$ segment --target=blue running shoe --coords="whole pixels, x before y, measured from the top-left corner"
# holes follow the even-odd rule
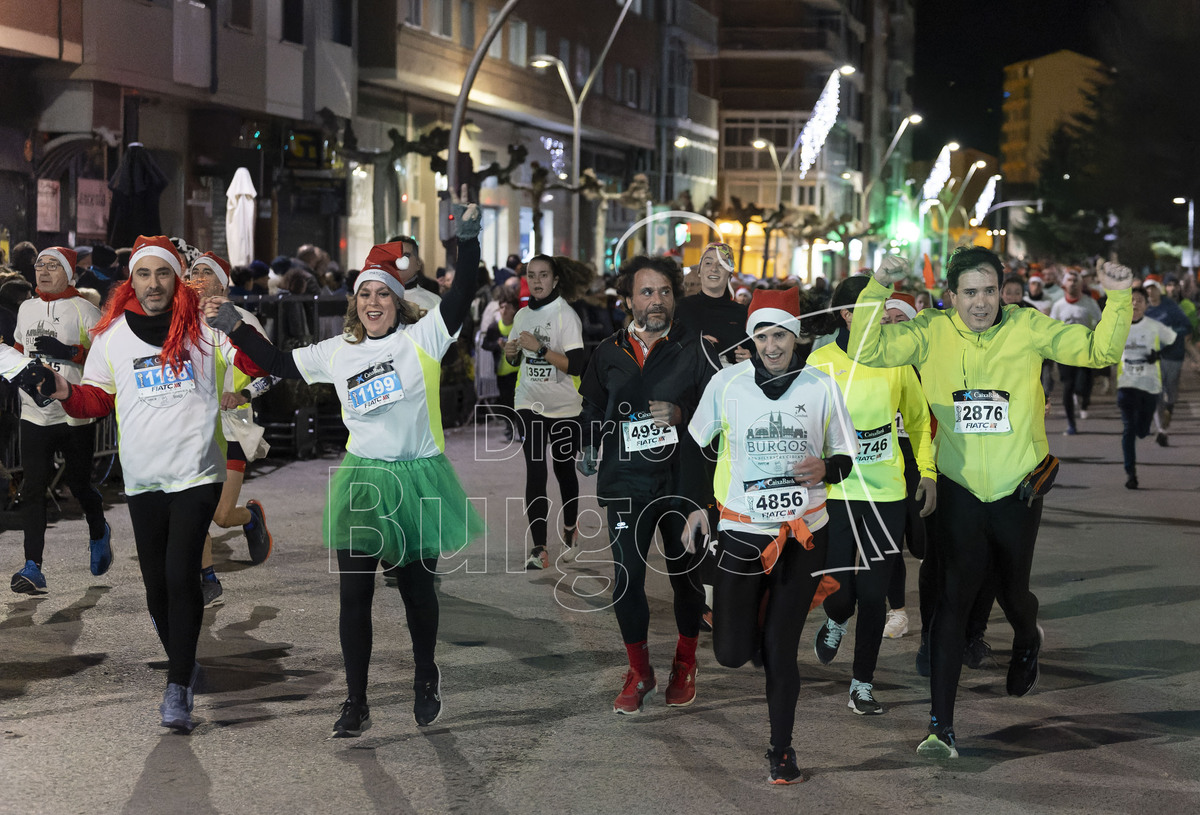
[[[89,540],[90,560],[90,569],[93,576],[100,576],[106,573],[112,564],[113,558],[111,543],[111,528],[106,521],[104,535],[98,539]]]
[[[45,576],[35,562],[31,560],[27,560],[23,568],[12,576],[11,588],[14,593],[34,595],[45,593],[47,588]]]
[[[190,733],[194,726],[189,707],[188,690],[185,686],[174,683],[169,683],[164,693],[160,709],[162,726],[174,729],[182,733]]]

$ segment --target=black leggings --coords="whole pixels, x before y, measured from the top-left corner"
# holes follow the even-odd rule
[[[128,505],[141,572],[146,591],[148,609],[168,657],[168,682],[187,686],[190,682],[203,615],[203,600],[201,584],[201,559],[206,535],[218,505],[222,484],[203,484],[175,493],[153,491],[128,496]]]
[[[791,746],[800,681],[797,659],[802,628],[826,562],[828,539],[827,528],[813,532],[813,549],[807,550],[795,540],[789,540],[769,576],[763,573],[760,554],[774,538],[724,530],[719,533],[720,545],[714,588],[713,640],[714,654],[719,664],[733,668],[741,667],[761,649],[766,678],[766,691],[770,724],[770,745],[779,751]]]
[[[1093,380],[1093,369],[1082,367],[1064,365],[1060,363],[1058,367],[1060,379],[1063,385],[1063,405],[1069,427],[1075,427],[1075,408],[1074,397],[1079,396],[1079,408],[1086,411],[1089,406]]]
[[[861,682],[872,683],[886,617],[886,595],[894,564],[902,558],[902,536],[907,510],[906,501],[878,502],[832,499],[827,502],[829,543],[825,567],[840,584],[840,588],[824,600],[824,610],[831,620],[844,625],[857,610],[852,678]]]
[[[660,535],[667,569],[674,596],[674,612],[679,635],[697,638],[704,605],[704,593],[700,583],[698,567],[703,551],[690,556],[684,549],[681,538],[686,518],[677,510],[671,509],[671,501],[665,498],[643,507],[614,502],[607,507],[612,556],[615,564],[613,603],[623,640],[627,645],[647,641],[649,622],[649,609],[645,589],[645,578],[650,545],[656,529]]]
[[[523,408],[517,412],[524,435],[522,445],[526,466],[525,508],[531,534],[533,548],[545,548],[547,540],[547,522],[550,506],[546,488],[547,481],[546,450],[549,443],[552,465],[563,503],[563,523],[568,528],[575,526],[578,510],[578,479],[575,468],[575,457],[580,447],[580,426],[577,417],[550,418]]]
[[[924,559],[928,535],[928,520],[920,515],[925,503],[914,498],[920,480],[920,476],[910,438],[906,436],[899,436],[899,445],[905,460],[906,506],[907,511],[904,532],[909,552],[917,559]],[[906,604],[905,596],[907,571],[904,557],[896,559],[893,569],[887,595],[889,607],[893,609],[905,608]]]
[[[22,518],[25,558],[41,565],[44,555],[46,520],[46,492],[52,477],[54,451],[62,452],[64,462],[64,482],[83,509],[88,525],[90,539],[101,539],[105,530],[105,519],[101,495],[91,483],[91,470],[95,441],[95,424],[72,426],[66,423],[44,426],[22,420],[20,446],[21,462],[24,470]]]
[[[938,478],[938,500],[936,545],[939,593],[931,633],[931,675],[932,715],[940,726],[952,727],[954,706],[970,612],[988,578],[989,567],[995,578],[999,603],[1014,631],[1013,648],[1032,648],[1038,645],[1037,619],[1038,601],[1028,587],[1043,501],[1035,497],[1031,506],[1013,496],[985,503],[948,477]]]
[[[354,554],[348,550],[337,550],[340,587],[339,633],[346,674],[348,696],[365,701],[369,666],[373,643],[372,604],[379,558]],[[439,620],[439,604],[434,582],[438,561],[437,557],[415,561],[388,571],[397,578],[400,593],[406,612],[406,620],[412,643],[415,666],[414,684],[434,680],[437,675],[434,659]]]

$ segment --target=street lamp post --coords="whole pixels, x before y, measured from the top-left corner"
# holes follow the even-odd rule
[[[1190,276],[1194,276],[1195,268],[1194,230],[1195,216],[1194,209],[1195,199],[1192,197],[1184,198],[1178,197],[1172,200],[1174,204],[1181,205],[1186,203],[1188,207],[1187,225],[1188,243],[1188,261],[1186,265]]]
[[[904,118],[895,133],[878,166],[862,192],[862,215],[861,219],[864,229],[869,225],[870,217],[870,195],[875,184],[880,181],[892,154],[898,145],[903,134],[909,125],[917,125],[923,121],[923,117],[919,114],[914,113]]]
[[[777,182],[776,189],[776,197],[777,207],[782,207],[782,195],[783,175],[782,166],[778,158],[776,147],[772,141],[766,139],[758,138],[753,141],[752,145],[755,149],[760,150],[766,149],[769,153],[775,169]]]
[[[943,231],[942,254],[944,264],[948,255],[948,247],[950,227],[950,222],[975,172],[986,166],[986,161],[978,160],[972,164],[967,173],[961,187],[953,199],[948,209],[943,210]]]
[[[581,117],[582,107],[618,32],[634,0],[626,0],[604,47],[578,94],[574,92],[565,64],[558,57],[547,54],[535,54],[529,62],[530,66],[539,69],[555,66],[571,106],[573,119],[572,169],[571,221],[570,256],[579,259],[578,247],[580,223],[581,128]],[[597,258],[595,262],[600,263],[601,258]]]

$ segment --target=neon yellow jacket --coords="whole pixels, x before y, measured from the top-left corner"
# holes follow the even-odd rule
[[[1008,496],[1049,452],[1044,423],[1044,395],[1039,381],[1042,359],[1083,367],[1103,367],[1120,361],[1131,322],[1131,295],[1129,289],[1110,291],[1100,322],[1094,330],[1053,320],[1034,309],[1004,305],[1000,322],[981,334],[971,331],[953,311],[924,310],[911,321],[884,326],[879,323],[884,302],[891,292],[872,278],[858,299],[848,348],[859,363],[884,367],[915,365],[938,428],[934,446],[938,471],[964,487],[981,500],[988,503]],[[955,433],[954,392],[973,389],[998,389],[1009,393],[1008,417],[1011,428],[1007,433]]]
[[[829,487],[829,499],[871,500],[891,502],[905,500],[906,494],[903,454],[899,448],[895,417],[898,408],[911,441],[921,477],[936,478],[932,449],[929,413],[920,382],[912,366],[874,368],[854,362],[834,341],[810,353],[806,363],[830,375],[840,388],[859,439],[860,451],[850,475],[842,481]],[[887,451],[881,456],[875,451]]]

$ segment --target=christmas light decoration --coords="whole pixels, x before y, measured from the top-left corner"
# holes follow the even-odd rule
[[[946,144],[942,149],[937,158],[923,187],[922,198],[927,200],[936,198],[951,176],[950,160],[951,146]]]
[[[993,175],[989,179],[984,189],[981,193],[974,207],[975,219],[977,223],[982,223],[990,207],[994,200],[996,191],[996,185],[999,175]]]
[[[799,178],[805,178],[807,171],[815,162],[837,118],[839,107],[839,81],[842,75],[842,71],[833,71],[814,107],[811,114],[800,135],[801,149],[799,163]]]

